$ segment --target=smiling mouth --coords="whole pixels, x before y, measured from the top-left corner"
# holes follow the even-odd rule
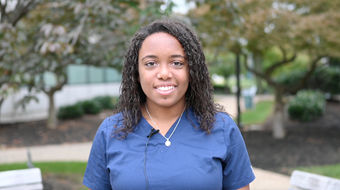
[[[176,87],[174,86],[161,86],[156,88],[159,90],[162,91],[169,91],[174,89]]]

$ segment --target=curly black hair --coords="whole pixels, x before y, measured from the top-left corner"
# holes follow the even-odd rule
[[[189,66],[189,71],[190,79],[189,86],[185,95],[187,107],[192,107],[194,111],[195,115],[199,122],[201,129],[209,134],[215,121],[214,115],[219,111],[223,111],[223,107],[221,105],[214,103],[213,94],[213,88],[212,84],[206,63],[205,56],[200,42],[194,31],[185,24],[180,21],[169,19],[161,19],[153,22],[148,25],[143,27],[138,30],[132,39],[125,56],[124,66],[122,72],[122,80],[120,90],[120,96],[118,106],[115,111],[115,113],[121,112],[123,117],[123,122],[121,127],[115,126],[117,129],[114,133],[122,138],[124,138],[137,127],[142,115],[141,105],[143,105],[146,101],[146,96],[142,89],[139,81],[138,60],[139,51],[145,39],[152,34],[162,32],[167,33],[173,36],[179,41],[183,48],[186,55],[186,60]],[[196,126],[191,122],[194,127]]]

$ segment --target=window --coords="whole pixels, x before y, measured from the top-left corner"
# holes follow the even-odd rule
[[[68,79],[68,84],[82,84],[87,83],[87,66],[85,65],[69,65],[67,69]]]
[[[67,70],[68,74],[68,84],[88,84],[97,83],[116,82],[120,82],[121,80],[121,75],[116,69],[112,68],[102,67],[98,67],[86,65],[69,65]]]

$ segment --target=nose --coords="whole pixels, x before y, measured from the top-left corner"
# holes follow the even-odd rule
[[[159,67],[159,72],[157,74],[157,78],[162,80],[166,80],[172,78],[172,73],[171,69],[168,64],[161,64],[160,69]]]

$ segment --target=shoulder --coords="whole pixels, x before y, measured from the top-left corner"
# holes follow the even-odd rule
[[[214,130],[219,131],[223,131],[224,137],[227,139],[234,140],[241,137],[242,136],[239,129],[237,125],[234,121],[232,117],[226,113],[221,112],[217,112],[215,116],[215,120],[213,132]]]
[[[214,114],[215,119],[214,123],[213,130],[217,128],[221,129],[222,128],[238,128],[231,116],[224,112],[216,112],[215,116]],[[196,123],[199,127],[199,122],[200,116],[195,114],[194,109],[191,107],[190,107],[187,112],[188,119],[190,119],[196,126]]]
[[[110,129],[111,129],[110,131],[112,132],[111,130],[116,130],[118,128],[121,126],[123,119],[123,115],[121,113],[117,113],[117,114],[110,116],[106,117],[103,121],[98,129],[98,133],[100,131],[106,131]]]
[[[215,126],[218,127],[226,127],[233,128],[237,127],[236,123],[234,121],[231,116],[226,113],[222,112],[217,112],[215,115]]]

